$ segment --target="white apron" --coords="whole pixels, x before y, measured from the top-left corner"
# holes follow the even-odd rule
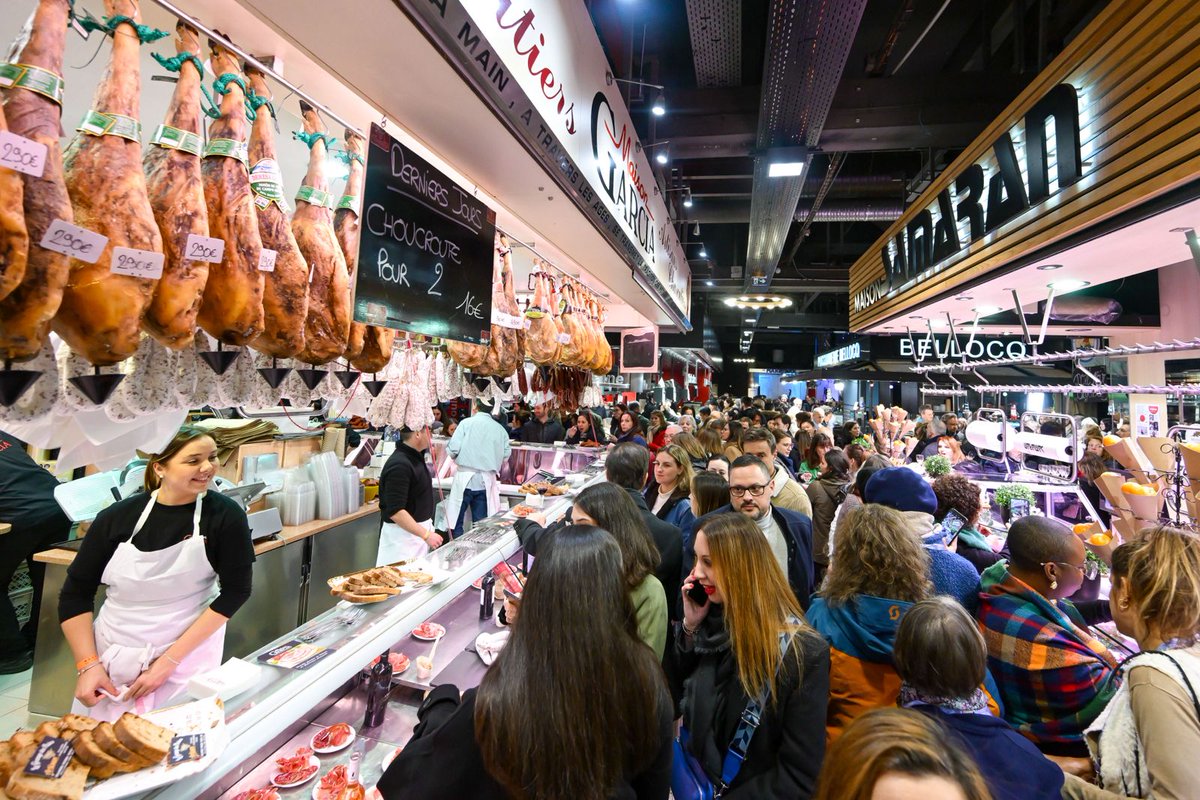
[[[128,540],[120,543],[100,578],[107,587],[107,596],[94,622],[94,635],[99,659],[115,687],[123,691],[194,623],[217,595],[217,576],[206,555],[204,538],[199,534],[203,492],[196,500],[192,532],[186,540],[160,551],[142,552],[131,543],[148,518],[159,496],[155,489]],[[187,655],[158,689],[132,702],[119,702],[103,698],[90,709],[76,699],[71,712],[113,722],[125,712],[143,713],[166,705],[194,675],[219,667],[222,660],[225,625]]]
[[[431,552],[429,546],[425,541],[392,522],[383,522],[381,529],[379,545],[377,553],[376,566],[393,563],[404,560],[414,560]],[[418,523],[423,528],[431,534],[434,530],[432,518]]]
[[[445,501],[446,529],[452,531],[457,523],[467,485],[476,474],[481,474],[485,485],[484,490],[487,494],[487,515],[491,516],[499,511],[501,502],[499,486],[496,473],[492,471],[486,471],[478,472],[459,468],[452,480],[450,494]],[[472,524],[479,522],[479,520],[472,520]]]

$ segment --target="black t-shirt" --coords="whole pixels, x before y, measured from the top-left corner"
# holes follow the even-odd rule
[[[0,521],[11,523],[18,527],[39,522],[61,511],[53,495],[54,490],[59,484],[58,480],[29,456],[21,441],[0,430]]]
[[[431,477],[422,454],[401,441],[386,463],[380,475],[379,495],[382,521],[389,522],[398,511],[407,510],[417,523],[432,519],[435,504]]]
[[[218,577],[220,593],[210,606],[211,610],[230,618],[250,596],[255,557],[249,524],[245,513],[235,501],[210,490],[203,499],[200,526],[208,559]],[[93,611],[96,591],[104,571],[120,543],[129,540],[135,526],[149,499],[149,493],[138,493],[103,510],[90,527],[77,556],[68,568],[65,582],[59,598],[59,617],[62,621]],[[195,503],[173,506],[157,503],[132,543],[144,553],[162,550],[180,543],[191,535]]]

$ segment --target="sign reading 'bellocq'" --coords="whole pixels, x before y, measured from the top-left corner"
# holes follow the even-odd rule
[[[371,127],[364,187],[354,313],[357,322],[474,343],[486,343],[490,337],[492,284],[495,241],[495,213],[377,125]]]

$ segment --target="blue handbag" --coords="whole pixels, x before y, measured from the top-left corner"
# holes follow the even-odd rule
[[[674,800],[718,800],[737,777],[754,734],[760,723],[762,711],[768,699],[768,687],[764,686],[759,695],[749,701],[740,718],[738,726],[723,761],[720,786],[714,787],[703,767],[687,747],[691,735],[686,727],[681,727],[680,737],[675,740],[671,776],[671,789]],[[782,632],[780,636],[781,662],[789,649],[792,637]]]

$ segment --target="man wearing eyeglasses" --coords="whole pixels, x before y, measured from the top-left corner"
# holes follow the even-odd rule
[[[776,559],[786,575],[794,593],[802,608],[807,609],[814,586],[814,569],[812,555],[812,526],[810,517],[772,504],[774,469],[754,455],[742,455],[730,466],[729,481],[731,503],[694,522],[692,530],[701,530],[706,520],[718,514],[736,512],[745,514],[755,521],[766,538]],[[690,570],[695,556],[688,538],[685,570]]]

